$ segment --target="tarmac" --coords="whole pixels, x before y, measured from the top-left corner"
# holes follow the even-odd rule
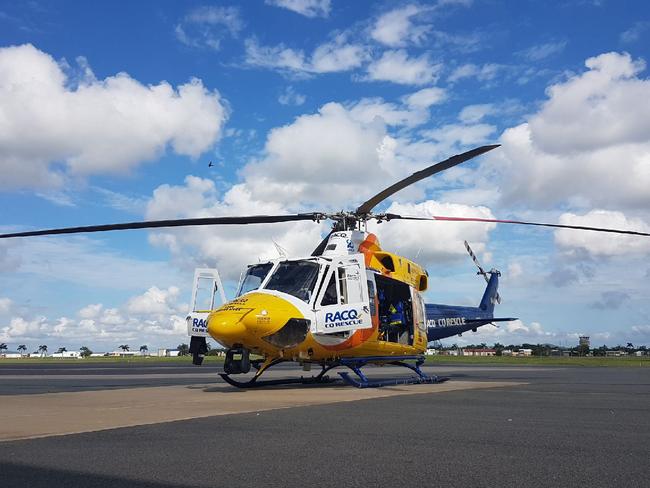
[[[7,487],[73,486],[150,488],[228,486],[434,486],[650,486],[650,368],[633,368],[438,366],[426,370],[451,378],[447,383],[358,390],[340,383],[324,386],[277,387],[244,391],[232,388],[216,377],[216,366],[198,368],[175,363],[97,363],[90,365],[65,361],[60,364],[0,364],[0,478]],[[391,368],[372,368],[370,376],[385,377],[402,373]],[[272,377],[308,374],[297,369],[279,368]]]

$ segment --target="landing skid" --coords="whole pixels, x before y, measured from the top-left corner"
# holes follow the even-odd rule
[[[253,366],[258,370],[252,379],[245,382],[241,382],[234,379],[229,374],[223,373],[218,373],[228,384],[240,388],[253,388],[265,386],[301,384],[305,385],[314,384],[324,384],[336,381],[325,375],[325,373],[338,365],[332,365],[324,366],[322,370],[317,376],[308,378],[293,378],[273,380],[259,380],[259,377],[267,370],[276,365],[288,361],[283,359],[272,359],[265,361],[260,360],[252,362]]]
[[[358,379],[350,376],[350,373],[346,372],[339,373],[342,379],[350,385],[359,388],[367,388],[389,386],[413,384],[430,384],[446,382],[449,378],[443,377],[425,375],[419,367],[424,363],[424,358],[420,356],[405,356],[400,358],[378,357],[357,358],[349,359],[345,358],[340,360],[341,365],[349,368],[355,373]],[[416,373],[416,377],[406,377],[377,380],[368,379],[360,369],[369,363],[380,363],[403,367],[407,368]],[[405,361],[415,361],[415,364],[410,364]]]
[[[332,363],[323,366],[319,375],[308,378],[292,378],[273,380],[259,380],[260,376],[268,369],[287,360],[279,358],[255,361],[251,363],[258,370],[253,378],[245,382],[241,382],[234,379],[229,374],[220,373],[221,377],[230,385],[240,388],[252,388],[266,386],[300,384],[324,384],[336,381],[325,374],[331,369],[341,366],[349,368],[358,378],[351,377],[349,372],[338,373],[347,384],[359,388],[365,388],[389,386],[412,384],[425,384],[442,383],[449,378],[425,375],[419,367],[424,363],[424,356],[405,356],[397,357],[375,356],[377,357],[353,358],[342,358]],[[378,363],[404,367],[416,373],[417,376],[376,380],[368,379],[360,369],[369,363]],[[415,364],[410,364],[406,361],[415,361]]]

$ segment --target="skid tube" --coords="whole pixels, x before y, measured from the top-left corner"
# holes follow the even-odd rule
[[[354,372],[359,379],[352,378],[348,372],[338,373],[344,381],[350,385],[359,388],[367,388],[389,386],[413,384],[428,384],[441,383],[448,380],[449,378],[434,375],[430,376],[425,374],[419,367],[425,362],[424,356],[374,356],[376,357],[353,358],[343,358],[339,359],[340,365],[345,366]],[[368,379],[360,369],[370,363],[378,363],[399,366],[407,368],[416,373],[416,376],[375,380]],[[410,364],[406,361],[415,361],[415,364]]]
[[[416,384],[425,384],[442,383],[450,378],[427,375],[421,371],[420,367],[426,359],[422,356],[374,356],[361,358],[341,358],[331,363],[322,365],[322,370],[317,376],[271,380],[259,380],[260,376],[267,370],[276,365],[290,360],[279,358],[270,358],[266,360],[259,360],[251,362],[257,371],[253,378],[245,382],[241,382],[234,379],[229,374],[219,373],[224,380],[231,385],[240,388],[252,388],[265,386],[299,384],[323,384],[335,381],[325,374],[332,369],[341,366],[345,366],[355,373],[358,379],[352,378],[348,372],[338,373],[347,384],[359,388],[364,388]],[[369,363],[379,363],[405,367],[416,373],[416,376],[376,380],[368,379],[360,369]],[[408,363],[415,360],[415,364]]]
[[[234,379],[228,373],[219,373],[220,376],[229,384],[238,388],[252,388],[266,386],[300,384],[323,384],[335,381],[329,377],[325,375],[329,370],[339,365],[338,364],[330,365],[323,365],[321,371],[318,375],[307,378],[302,377],[298,378],[292,378],[273,380],[259,380],[259,378],[265,371],[278,364],[289,361],[281,358],[272,358],[265,360],[258,360],[250,362],[257,370],[253,378],[245,382],[241,382]]]

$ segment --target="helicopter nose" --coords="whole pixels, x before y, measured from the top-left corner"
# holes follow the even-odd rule
[[[208,331],[213,338],[225,345],[230,346],[241,344],[252,349],[270,350],[271,348],[282,349],[294,347],[304,340],[309,330],[310,323],[297,308],[287,301],[279,297],[265,293],[253,292],[238,298],[226,304],[211,314],[208,320]]]

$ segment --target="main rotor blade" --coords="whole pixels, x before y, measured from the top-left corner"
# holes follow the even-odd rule
[[[453,156],[446,160],[435,164],[427,168],[417,172],[385,189],[365,202],[355,210],[357,215],[367,215],[374,207],[387,198],[399,191],[423,179],[450,168],[489,151],[500,146],[498,143],[497,145],[489,145],[476,148],[458,155]]]
[[[307,213],[303,214],[283,215],[266,215],[250,216],[228,217],[214,217],[150,221],[144,221],[127,223],[72,227],[1,234],[0,239],[6,238],[50,235],[61,234],[69,234],[138,229],[194,226],[213,225],[226,225],[272,223],[295,221],[320,220],[326,218],[323,214],[315,213]]]
[[[633,235],[650,237],[650,233],[628,230],[607,228],[586,226],[571,225],[544,223],[525,221],[496,219],[474,218],[460,217],[432,216],[432,218],[424,217],[412,217],[393,214],[386,214],[387,220],[399,219],[404,220],[439,221],[470,222],[498,223],[550,227],[557,228],[581,230],[621,234]]]

